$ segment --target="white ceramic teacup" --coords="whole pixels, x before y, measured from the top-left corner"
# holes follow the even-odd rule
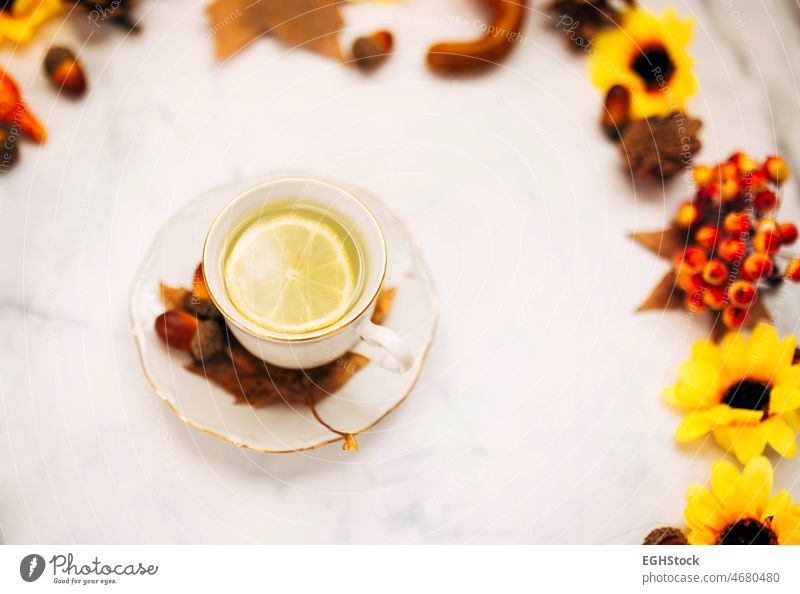
[[[232,333],[247,350],[268,363],[287,368],[311,368],[336,360],[361,340],[386,352],[379,364],[393,372],[404,373],[413,366],[413,355],[407,344],[391,330],[370,322],[376,300],[385,278],[387,266],[387,249],[383,234],[376,218],[361,201],[347,191],[322,181],[300,178],[286,178],[260,184],[235,197],[217,216],[207,234],[203,251],[203,264],[206,282],[212,299],[223,315]],[[363,274],[363,288],[357,300],[343,317],[331,325],[303,334],[282,334],[257,325],[239,312],[227,294],[223,274],[223,262],[233,230],[250,215],[272,202],[305,201],[337,214],[350,225],[366,256]]]

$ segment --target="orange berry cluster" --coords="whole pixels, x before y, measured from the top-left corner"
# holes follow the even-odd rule
[[[755,302],[760,286],[775,286],[785,278],[800,283],[800,258],[791,258],[782,273],[776,264],[775,255],[782,247],[793,244],[798,239],[798,229],[793,223],[779,223],[773,218],[779,203],[776,189],[791,176],[789,167],[781,156],[769,156],[762,164],[740,151],[715,166],[698,165],[693,169],[697,190],[693,199],[683,203],[678,209],[675,222],[677,226],[687,232],[688,246],[673,256],[678,286],[684,294],[685,304],[690,311],[709,309],[720,313],[725,326],[732,329],[740,328],[746,320],[750,306]]]

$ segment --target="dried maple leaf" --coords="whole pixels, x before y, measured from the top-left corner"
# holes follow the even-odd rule
[[[257,38],[266,34],[273,35],[290,47],[302,47],[339,61],[343,58],[338,36],[345,23],[340,12],[343,0],[214,0],[206,9],[209,21],[209,32],[214,38],[216,58],[227,59]]]

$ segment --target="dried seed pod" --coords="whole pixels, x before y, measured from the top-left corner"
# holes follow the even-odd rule
[[[19,155],[18,140],[20,132],[18,127],[12,125],[6,122],[0,122],[0,172],[5,171],[15,165]]]
[[[87,89],[86,79],[83,69],[72,51],[67,48],[54,46],[49,49],[44,60],[44,67],[50,82],[58,91],[70,97],[77,98],[83,95]]]
[[[427,60],[429,68],[437,74],[449,76],[488,70],[505,58],[521,39],[521,32],[528,9],[526,0],[482,0],[481,3],[490,16],[485,26],[485,35],[473,41],[459,42],[442,42],[432,45],[428,51]]]
[[[629,121],[630,117],[630,103],[631,99],[629,90],[624,85],[614,85],[609,90],[605,98],[603,111],[601,117],[601,124],[608,137],[615,141],[620,138],[622,131]]]
[[[387,58],[393,47],[393,35],[387,30],[379,30],[367,36],[359,37],[354,41],[352,51],[353,58],[355,65],[365,72],[369,72],[374,70],[382,64]]]

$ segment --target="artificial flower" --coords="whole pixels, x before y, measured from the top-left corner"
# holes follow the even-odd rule
[[[699,485],[691,485],[687,492],[687,504],[684,513],[689,529],[688,540],[691,545],[735,545],[800,544],[800,504],[793,504],[791,496],[784,490],[771,496],[773,481],[773,470],[769,461],[760,455],[747,463],[741,473],[733,463],[723,459],[712,466],[711,489]]]
[[[719,345],[707,340],[700,340],[693,345],[691,358],[679,367],[679,384],[666,390],[665,396],[673,404],[688,409],[688,414],[674,434],[679,442],[691,441],[712,433],[717,443],[728,451],[732,450],[743,465],[763,453],[767,444],[783,457],[794,457],[797,452],[796,432],[800,429],[798,410],[800,406],[800,365],[793,364],[797,339],[791,335],[780,340],[772,326],[761,322],[747,339],[742,333],[728,333]]]
[[[631,92],[631,115],[635,120],[657,115],[662,115],[683,109],[685,101],[697,90],[697,83],[692,70],[692,59],[685,51],[692,34],[693,23],[691,19],[681,20],[671,8],[659,16],[640,8],[634,8],[623,11],[619,27],[604,29],[594,37],[589,64],[592,82],[604,95],[613,85],[622,85]]]
[[[15,0],[9,9],[0,11],[0,40],[8,41],[14,44],[23,44],[28,42],[33,36],[37,28],[43,23],[62,11],[64,6],[62,0]]]

